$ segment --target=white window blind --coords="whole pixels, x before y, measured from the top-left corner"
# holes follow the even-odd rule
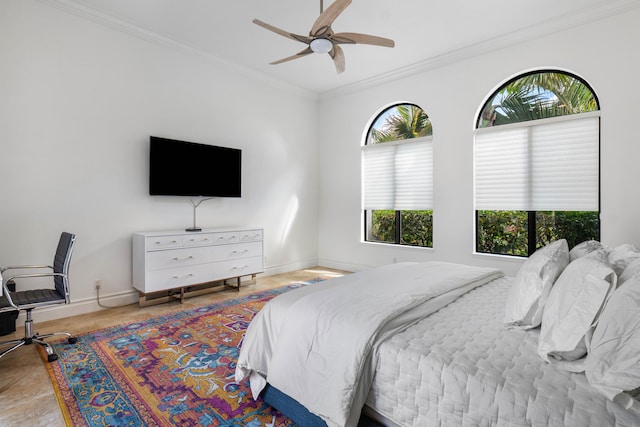
[[[433,180],[432,175],[433,161],[432,137],[366,145],[362,147],[362,169],[363,190],[362,205],[364,210],[429,210],[433,208]]]
[[[475,130],[475,210],[573,211],[599,211],[599,112],[595,112]]]

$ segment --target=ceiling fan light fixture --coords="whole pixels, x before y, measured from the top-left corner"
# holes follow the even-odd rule
[[[327,53],[331,51],[333,47],[333,43],[329,40],[325,38],[316,38],[311,41],[309,46],[313,52],[318,53]]]

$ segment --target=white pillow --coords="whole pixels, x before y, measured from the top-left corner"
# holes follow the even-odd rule
[[[623,244],[611,249],[608,255],[610,263],[618,275],[619,277],[623,272],[629,264],[640,257],[640,248],[639,248],[632,244]]]
[[[509,327],[527,329],[539,326],[542,318],[543,307],[553,284],[569,262],[568,245],[564,238],[539,249],[527,259],[518,272],[509,293],[506,304],[504,322]]]
[[[588,240],[590,241],[585,241],[576,245],[570,250],[569,255],[570,262],[571,262],[594,251],[599,250],[604,248],[604,245],[600,242],[593,240]]]
[[[590,384],[606,397],[619,403],[628,408],[639,405],[626,392],[640,387],[640,276],[636,275],[629,279],[625,285],[617,289],[606,304],[592,338],[590,352],[587,357],[585,371],[586,377]]]
[[[613,268],[613,267],[609,262],[608,254],[608,250],[606,248],[602,248],[602,249],[590,252],[582,257],[582,258],[594,260],[598,261],[608,266]]]
[[[640,258],[633,261],[627,266],[619,277],[617,286],[620,287],[624,283],[640,272]]]
[[[550,293],[543,312],[542,324],[538,346],[538,352],[543,359],[566,370],[574,372],[580,372],[584,371],[585,356],[588,351],[593,330],[598,320],[599,314],[616,287],[617,277],[613,269],[594,253],[577,259],[568,265],[556,282]]]

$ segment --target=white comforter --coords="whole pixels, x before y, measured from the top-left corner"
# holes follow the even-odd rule
[[[268,303],[256,316],[249,327],[242,346],[236,371],[236,380],[241,381],[250,375],[252,391],[255,399],[268,382],[300,403],[327,422],[328,426],[355,426],[372,382],[375,365],[375,347],[387,338],[447,304],[466,292],[503,275],[500,270],[437,262],[423,263],[399,263],[361,272],[282,294]]]

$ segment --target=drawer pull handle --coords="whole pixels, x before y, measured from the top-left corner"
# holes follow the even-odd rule
[[[235,250],[231,253],[235,255],[236,254],[243,254],[248,252],[248,249],[244,249],[246,250],[240,251]]]
[[[181,258],[183,259],[176,257],[175,258],[174,256],[173,261],[184,261],[188,260],[193,259],[193,256],[187,256],[189,257]]]
[[[245,265],[241,267],[232,267],[232,270],[239,270],[243,269],[248,268],[248,265]]]
[[[192,275],[194,274],[190,273],[186,275],[182,278],[190,278],[194,276]],[[180,279],[180,276],[175,275],[171,277],[175,280]]]

